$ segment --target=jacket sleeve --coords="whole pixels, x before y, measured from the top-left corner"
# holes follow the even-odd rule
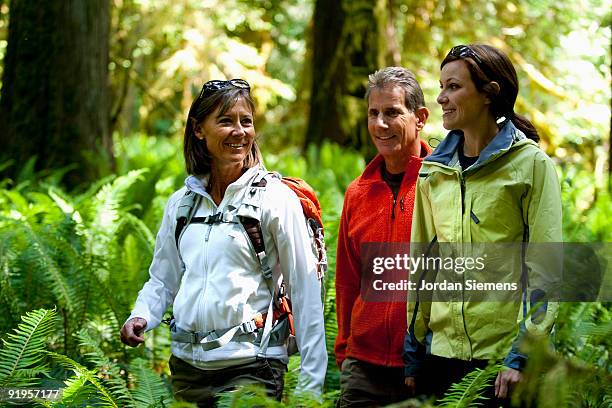
[[[143,317],[147,322],[146,331],[152,330],[160,324],[164,313],[168,307],[173,301],[178,291],[184,268],[179,256],[175,241],[174,230],[176,223],[174,219],[176,206],[184,191],[179,189],[168,201],[165,207],[161,226],[157,235],[153,259],[149,269],[149,279],[140,291],[131,314],[128,320],[134,317]]]
[[[360,256],[358,252],[359,249],[354,247],[354,243],[348,238],[351,213],[351,190],[350,186],[346,193],[341,217],[338,236],[336,260],[336,278],[335,282],[336,294],[336,307],[338,331],[334,348],[338,367],[341,367],[342,363],[346,357],[347,342],[351,332],[351,319],[353,306],[360,293],[360,286],[361,280],[360,276],[361,264]]]
[[[274,213],[279,214],[273,218],[269,228],[278,249],[279,260],[284,279],[289,283],[290,296],[292,303],[292,312],[294,316],[295,331],[297,344],[301,354],[301,369],[297,388],[298,392],[311,392],[318,396],[322,391],[328,362],[325,339],[325,332],[321,294],[321,284],[317,278],[316,267],[316,262],[301,205],[297,197],[285,185],[280,185],[283,194],[288,200],[274,200],[276,206]]]
[[[552,329],[558,310],[558,303],[554,301],[558,296],[563,261],[562,244],[562,212],[560,187],[555,168],[551,159],[538,149],[534,158],[532,181],[530,189],[523,202],[523,215],[527,228],[528,239],[524,257],[523,302],[518,318],[519,324],[519,332],[510,352],[504,361],[504,365],[519,370],[523,368],[528,357],[519,351],[519,347],[522,339],[527,332],[532,336],[547,336]]]
[[[415,291],[411,290],[408,295],[407,310],[407,321],[408,331],[405,337],[403,355],[406,377],[418,377],[421,372],[427,348],[427,338],[430,334],[429,326],[429,320],[431,305],[431,301],[423,301],[417,302]],[[411,237],[411,257],[420,257],[423,253],[435,240],[436,236],[431,207],[427,191],[428,185],[423,177],[419,176],[416,192],[413,214]],[[410,277],[410,281],[419,286],[419,281],[424,278],[425,271],[419,267]]]

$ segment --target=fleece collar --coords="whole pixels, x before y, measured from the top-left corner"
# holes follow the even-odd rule
[[[523,132],[516,128],[512,122],[508,120],[501,128],[494,138],[481,152],[478,159],[469,169],[474,169],[481,166],[493,156],[507,150],[519,141],[527,139]],[[437,163],[452,167],[458,162],[458,154],[457,152],[459,144],[463,141],[463,132],[459,130],[452,130],[425,161]]]
[[[372,161],[368,164],[359,180],[359,185],[363,185],[372,183],[382,181],[382,177],[380,169],[384,162],[384,158],[379,154],[377,154]],[[421,156],[419,157],[411,155],[406,162],[405,173],[404,177],[413,175],[416,177],[423,161],[428,154],[431,153],[431,148],[422,140],[420,140],[421,148]]]

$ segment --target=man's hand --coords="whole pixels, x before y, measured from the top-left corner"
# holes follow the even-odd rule
[[[134,347],[144,342],[144,338],[143,333],[147,325],[147,321],[143,318],[138,317],[134,317],[126,322],[120,331],[121,335],[121,341],[125,344]]]
[[[495,383],[495,396],[498,398],[507,398],[509,395],[509,391],[511,391],[517,383],[518,384],[522,379],[522,375],[520,371],[514,369],[508,368],[504,368],[498,374]]]
[[[416,384],[415,377],[406,377],[405,380],[405,384],[408,390],[411,395],[415,395],[416,393]]]

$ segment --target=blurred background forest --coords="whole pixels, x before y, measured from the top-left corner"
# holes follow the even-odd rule
[[[59,407],[99,403],[108,406],[163,406],[173,400],[168,390],[169,335],[163,326],[150,334],[145,347],[127,350],[119,341],[118,331],[146,277],[164,201],[185,179],[181,147],[186,112],[203,83],[211,79],[245,78],[251,85],[257,108],[255,124],[268,169],[306,179],[316,189],[322,203],[330,261],[325,309],[330,366],[323,405],[332,405],[339,387],[332,346],[336,334],[334,272],[337,227],[345,188],[360,173],[374,152],[367,136],[365,90],[368,74],[384,66],[401,65],[413,70],[422,85],[431,114],[423,135],[434,148],[446,133],[441,124],[441,111],[436,102],[440,62],[453,45],[477,42],[492,44],[507,52],[517,69],[521,88],[515,110],[531,119],[541,134],[540,145],[557,163],[563,194],[565,241],[610,243],[612,236],[610,114],[611,0],[554,1],[460,0],[121,0],[55,1],[0,0],[0,309],[7,311],[0,319],[0,331],[5,342],[0,351],[0,386],[49,385],[67,387]],[[557,353],[541,347],[531,369],[531,388],[524,391],[538,400],[540,406],[612,406],[609,354],[612,347],[612,309],[609,303],[562,304],[555,342]],[[446,401],[453,406],[470,406],[480,384],[467,378],[468,399]],[[291,391],[300,359],[291,360],[285,404],[295,403]],[[262,396],[248,392],[227,396],[223,403],[229,405],[240,399],[262,403]]]

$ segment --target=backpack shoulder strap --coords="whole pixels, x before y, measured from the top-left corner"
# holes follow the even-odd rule
[[[273,298],[276,302],[277,298],[283,295],[276,293],[282,289],[276,287],[273,277],[273,270],[266,253],[265,243],[260,220],[255,218],[240,216],[239,218],[251,243],[260,266],[264,279]],[[279,173],[266,171],[265,169],[255,176],[249,188],[265,190],[268,184],[268,180],[272,177],[283,180]],[[257,196],[261,197],[264,195],[260,194]]]
[[[201,200],[201,196],[193,191],[187,190],[185,194],[180,201],[176,213],[176,220],[177,222],[175,230],[175,242],[178,249],[179,242],[180,238],[185,228],[192,219]]]
[[[272,269],[269,264],[266,253],[265,244],[261,224],[259,219],[243,216],[239,216],[240,222],[243,226],[246,233],[253,247],[257,259],[261,267],[264,278],[273,297],[274,297],[275,291],[272,275]],[[253,180],[250,187],[252,189],[265,189],[267,185],[267,178],[270,174],[274,174],[266,171],[261,171]]]

